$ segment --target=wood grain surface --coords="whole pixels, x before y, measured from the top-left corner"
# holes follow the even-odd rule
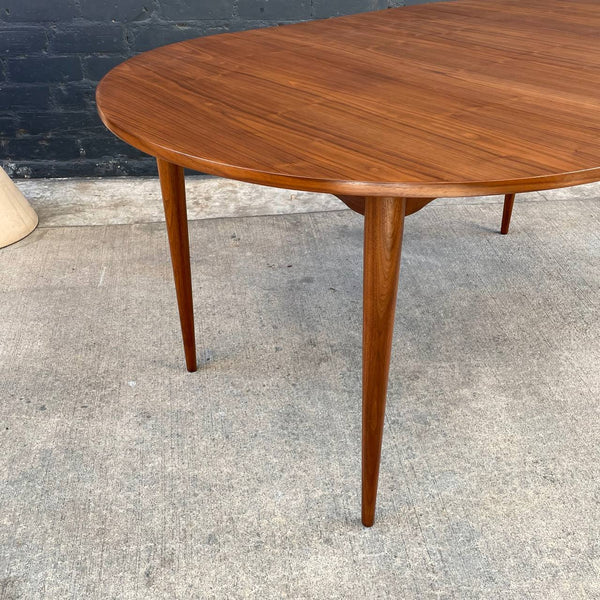
[[[371,197],[366,199],[365,207],[363,307],[362,434],[362,523],[370,528],[374,522],[389,370],[396,303],[406,202],[404,198]]]
[[[346,196],[342,195],[337,197],[343,202],[352,210],[364,216],[366,208],[365,209],[366,199],[367,198],[359,196]],[[405,198],[406,202],[405,215],[409,215],[419,211],[436,198]]]
[[[540,190],[600,180],[600,3],[596,0],[458,0],[373,12],[346,17],[195,39],[157,49],[133,58],[112,70],[98,86],[97,101],[102,120],[114,133],[141,150],[183,166],[226,177],[274,186],[347,195],[431,197]]]
[[[160,180],[175,284],[187,370],[194,373],[197,369],[192,286],[185,187],[184,173],[181,167],[159,159],[157,161]]]
[[[504,235],[508,234],[509,230],[513,207],[514,206],[515,194],[507,194],[505,197],[503,211],[501,227],[501,233]]]

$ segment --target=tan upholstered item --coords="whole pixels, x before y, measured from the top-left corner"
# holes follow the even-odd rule
[[[33,231],[38,223],[38,219],[37,215],[24,196],[11,180],[4,170],[0,167],[0,248],[7,246],[23,238]]]

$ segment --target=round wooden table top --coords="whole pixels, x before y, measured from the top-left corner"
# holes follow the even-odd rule
[[[287,188],[351,195],[442,197],[548,189],[600,180],[600,2],[596,0],[457,0],[196,39],[162,47],[135,57],[113,69],[100,83],[97,92],[98,111],[107,127],[122,139],[145,152],[182,166],[229,178]]]

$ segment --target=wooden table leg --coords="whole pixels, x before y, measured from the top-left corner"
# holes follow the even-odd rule
[[[515,198],[515,194],[506,194],[505,197],[501,228],[501,234],[508,234],[512,212]]]
[[[363,310],[363,352],[362,475],[362,523],[369,528],[374,522],[388,377],[392,340],[406,202],[405,198],[368,197],[365,201],[364,263]]]
[[[161,159],[157,159],[160,180],[173,270],[184,348],[187,370],[192,372],[197,370],[192,291],[188,230],[184,174],[183,168]]]

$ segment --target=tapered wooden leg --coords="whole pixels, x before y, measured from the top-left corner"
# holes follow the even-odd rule
[[[501,228],[501,234],[508,234],[513,207],[514,204],[515,194],[506,194],[505,197]]]
[[[394,320],[406,202],[406,198],[382,198],[370,197],[366,199],[365,212],[363,312],[363,371],[362,456],[362,523],[368,527],[373,526],[375,510],[390,358]]]
[[[192,290],[187,217],[184,175],[183,168],[161,159],[157,159],[172,263],[185,355],[187,370],[192,372],[197,370],[194,324]]]

